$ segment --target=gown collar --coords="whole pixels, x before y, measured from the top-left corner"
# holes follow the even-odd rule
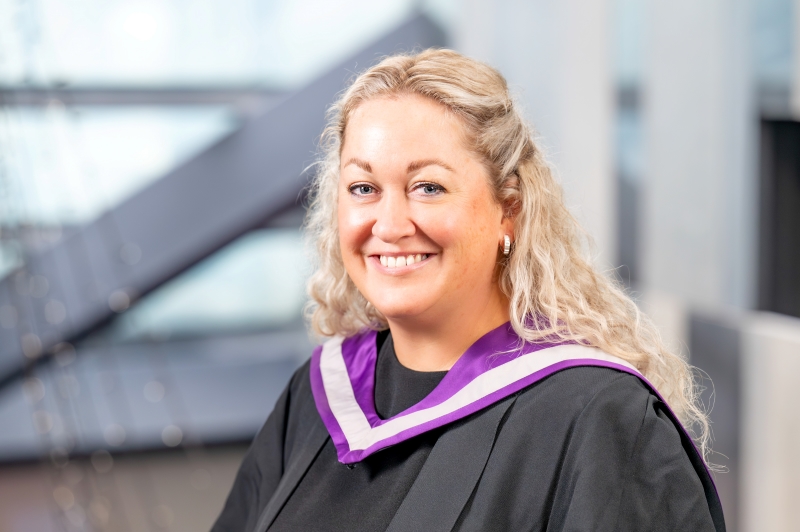
[[[417,404],[387,419],[380,419],[374,405],[375,371],[377,360],[376,331],[365,331],[347,338],[335,337],[316,348],[312,356],[310,371],[312,391],[317,409],[334,443],[339,461],[346,464],[359,462],[379,450],[456,421],[485,408],[562,369],[586,365],[607,367],[633,374],[642,379],[642,375],[628,362],[595,348],[572,343],[528,343],[521,340],[508,322],[484,335],[467,349],[432,392]]]

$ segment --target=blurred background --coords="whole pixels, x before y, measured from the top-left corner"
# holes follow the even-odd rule
[[[598,265],[625,283],[671,344],[704,372],[704,401],[712,413],[715,462],[728,470],[715,475],[730,531],[800,531],[800,416],[794,406],[800,375],[800,3],[796,0],[341,0],[0,0],[0,532],[207,530],[220,510],[242,456],[289,377],[312,350],[301,316],[308,265],[301,236],[303,193],[327,107],[347,80],[386,53],[443,45],[488,62],[505,74],[564,183],[569,205],[595,239]]]

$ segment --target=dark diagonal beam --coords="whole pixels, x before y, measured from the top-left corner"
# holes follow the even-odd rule
[[[106,322],[113,314],[243,234],[296,204],[307,181],[302,172],[314,159],[316,141],[323,128],[326,109],[351,76],[389,53],[445,44],[443,32],[425,17],[418,15],[269,110],[137,194],[43,252],[27,258],[25,270],[14,273],[0,283],[0,369],[0,383],[13,378],[59,342],[76,340]]]
[[[138,88],[116,87],[46,87],[4,86],[0,85],[0,105],[11,106],[27,106],[38,107],[59,104],[74,106],[128,106],[197,105],[248,105],[262,102],[266,104],[277,102],[286,96],[282,92],[254,87],[183,87],[152,88],[144,87]]]

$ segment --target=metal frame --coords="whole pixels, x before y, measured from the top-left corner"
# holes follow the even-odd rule
[[[236,105],[244,102],[265,100],[278,101],[286,96],[285,92],[253,87],[174,87],[152,88],[104,87],[46,87],[0,86],[0,105],[15,106],[45,106],[57,103],[73,106],[133,106],[188,105]]]

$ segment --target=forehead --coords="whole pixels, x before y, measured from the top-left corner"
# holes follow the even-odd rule
[[[429,98],[412,94],[404,94],[374,98],[361,103],[350,115],[345,129],[341,153],[357,152],[361,155],[380,155],[384,156],[388,153],[399,155],[398,151],[410,155],[419,156],[462,152],[466,151],[466,138],[464,125],[460,118],[443,105]]]

